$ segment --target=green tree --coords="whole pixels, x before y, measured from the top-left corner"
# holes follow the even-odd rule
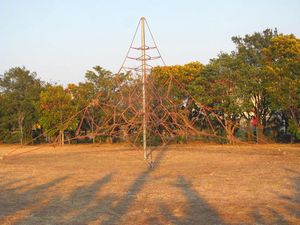
[[[260,140],[262,137],[264,128],[267,123],[267,117],[270,112],[270,102],[271,100],[267,88],[270,82],[272,75],[269,70],[267,60],[264,53],[265,49],[272,45],[272,39],[278,35],[277,30],[266,29],[261,33],[257,32],[251,35],[247,35],[244,37],[233,37],[232,40],[236,44],[237,50],[237,55],[243,63],[240,65],[240,69],[243,81],[242,80],[244,94],[249,101],[250,104],[252,104],[253,112],[258,119],[258,125],[257,140]]]
[[[289,128],[290,132],[300,139],[300,40],[293,35],[281,35],[273,38],[269,47],[264,49],[264,54],[266,58],[269,73],[272,75],[268,86],[267,84],[267,89],[272,99],[271,106],[272,110],[279,110],[284,112],[288,115],[289,119]]]
[[[164,103],[171,111],[173,106],[172,106],[171,102],[175,105],[181,105],[185,104],[188,99],[189,93],[193,91],[192,87],[194,82],[202,71],[203,71],[204,67],[200,62],[192,62],[184,65],[162,66],[154,67],[151,71],[149,78],[148,76],[148,81],[149,89],[152,89],[153,94],[159,96],[169,98],[170,101],[165,101]],[[178,110],[185,114],[189,114],[188,110],[192,110],[191,108],[187,110]],[[156,109],[155,102],[152,103],[154,109]]]
[[[40,122],[47,135],[47,136],[51,137],[59,135],[60,139],[59,140],[62,145],[64,144],[64,134],[65,130],[75,130],[77,126],[78,121],[77,120],[76,114],[78,110],[74,101],[74,97],[66,90],[61,86],[54,86],[48,85],[45,91],[40,94],[40,103],[39,107],[40,111]]]
[[[234,135],[240,124],[240,120],[244,112],[248,109],[249,105],[244,100],[244,95],[241,83],[240,62],[239,58],[234,54],[229,54],[221,53],[219,57],[210,61],[210,62],[200,74],[193,84],[193,91],[198,101],[203,103],[211,108],[219,117],[222,121],[222,125],[226,133],[227,141],[232,144],[236,141]]]
[[[74,98],[79,109],[87,109],[82,111],[82,113],[78,115],[79,125],[79,130],[86,132],[92,132],[93,142],[95,142],[96,128],[99,128],[99,124],[103,123],[103,116],[108,113],[103,111],[103,107],[99,106],[109,105],[113,106],[117,104],[120,100],[118,95],[120,88],[124,89],[121,91],[125,94],[124,90],[130,85],[131,79],[129,74],[114,74],[110,71],[106,70],[99,66],[95,66],[92,70],[88,70],[85,75],[85,82],[79,83],[79,85],[69,85],[68,90]],[[119,105],[118,110],[122,110],[122,105]]]
[[[0,78],[1,111],[0,127],[1,131],[1,138],[3,138],[5,142],[14,142],[17,138],[22,145],[25,139],[30,138],[31,130],[33,125],[38,122],[38,114],[35,106],[39,99],[39,95],[43,88],[43,84],[40,80],[36,78],[36,73],[30,71],[25,68],[16,67],[12,68],[3,74]]]

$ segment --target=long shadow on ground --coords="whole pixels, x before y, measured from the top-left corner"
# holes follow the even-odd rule
[[[161,203],[160,208],[161,212],[171,224],[182,225],[192,224],[197,225],[220,225],[225,224],[219,216],[217,212],[198,194],[196,190],[194,190],[190,182],[183,176],[179,176],[175,185],[176,187],[180,189],[182,193],[185,197],[186,202],[183,211],[183,215],[177,216],[169,209],[167,205]]]
[[[136,180],[132,183],[128,189],[127,194],[122,197],[117,203],[115,207],[111,210],[115,213],[111,215],[101,224],[104,225],[108,225],[119,224],[119,223],[121,219],[128,211],[136,199],[137,195],[145,185],[147,182],[151,173],[159,166],[164,156],[165,152],[164,150],[160,150],[154,161],[155,163],[154,168],[148,168],[138,176]]]
[[[286,168],[286,171],[293,174],[293,175],[290,179],[294,188],[292,195],[283,195],[279,193],[275,193],[281,202],[280,207],[276,207],[276,209],[270,206],[265,207],[261,208],[256,208],[253,210],[251,215],[254,220],[256,224],[276,224],[281,225],[296,224],[300,224],[300,172]],[[268,216],[265,216],[267,212]]]
[[[17,184],[27,179],[14,180],[1,185],[0,186],[0,224],[9,223],[4,221],[6,217],[13,216],[18,212],[30,209],[36,207],[38,203],[42,201],[46,198],[48,189],[64,181],[68,177],[64,177],[58,178],[54,180],[44,184],[31,187],[30,186],[30,177],[26,184],[20,184],[16,186],[11,187],[12,184]],[[22,188],[30,187],[28,190],[21,192]]]
[[[112,177],[112,173],[111,173],[99,179],[89,185],[84,185],[77,188],[73,191],[66,197],[62,197],[61,195],[56,195],[52,197],[49,203],[34,212],[34,217],[29,217],[25,220],[22,221],[22,224],[43,224],[48,221],[52,224],[87,224],[92,221],[96,219],[103,214],[103,208],[106,204],[107,200],[112,203],[112,197],[108,196],[103,199],[97,199],[97,194],[100,190],[102,186],[106,184],[110,181]],[[76,216],[72,215],[75,214]]]

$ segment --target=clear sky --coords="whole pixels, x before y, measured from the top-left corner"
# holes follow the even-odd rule
[[[97,64],[116,73],[120,66],[128,48],[137,24],[141,16],[145,16],[151,28],[161,52],[167,64],[183,64],[193,61],[199,61],[205,64],[212,58],[216,57],[220,51],[227,52],[234,50],[234,46],[231,41],[232,36],[249,34],[269,28],[277,28],[280,33],[293,33],[300,38],[300,0],[294,0],[197,0],[78,0],[0,0],[0,74],[15,66],[24,66],[29,70],[37,72],[42,80],[64,84],[84,81],[84,72]]]

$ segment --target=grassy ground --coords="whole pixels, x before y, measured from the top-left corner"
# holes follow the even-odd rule
[[[300,224],[300,145],[251,145],[235,146],[223,145],[192,144],[186,145],[169,146],[165,149],[156,149],[152,155],[156,166],[150,170],[143,161],[141,152],[119,145],[83,145],[59,147],[33,146],[19,148],[8,157],[0,161],[0,224],[154,224],[279,224]],[[0,145],[0,156],[16,148],[16,146]]]

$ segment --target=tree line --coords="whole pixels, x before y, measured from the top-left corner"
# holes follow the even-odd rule
[[[197,61],[182,65],[156,67],[152,69],[150,76],[155,78],[157,86],[161,85],[163,80],[172,75],[179,81],[196,100],[210,107],[223,121],[224,127],[219,127],[220,134],[226,136],[227,142],[232,143],[233,138],[256,141],[264,139],[280,142],[292,142],[300,140],[300,40],[294,34],[283,34],[271,29],[266,30],[241,37],[231,37],[236,49],[229,53],[221,53],[205,65]],[[47,83],[39,79],[36,73],[29,70],[24,67],[13,67],[0,76],[0,143],[19,143],[23,144],[29,141],[38,142],[53,142],[58,135],[62,137],[74,134],[81,121],[78,112],[96,98],[99,92],[111,92],[116,91],[114,79],[130,79],[129,74],[115,74],[99,66],[85,72],[85,81],[78,84],[70,84],[65,88],[60,85]],[[174,98],[186,100],[185,96],[178,85]],[[96,122],[101,120],[101,112],[95,111],[91,117]],[[92,126],[88,126],[85,131],[93,130]],[[93,142],[104,140],[93,138]],[[192,114],[196,108],[190,108]]]

